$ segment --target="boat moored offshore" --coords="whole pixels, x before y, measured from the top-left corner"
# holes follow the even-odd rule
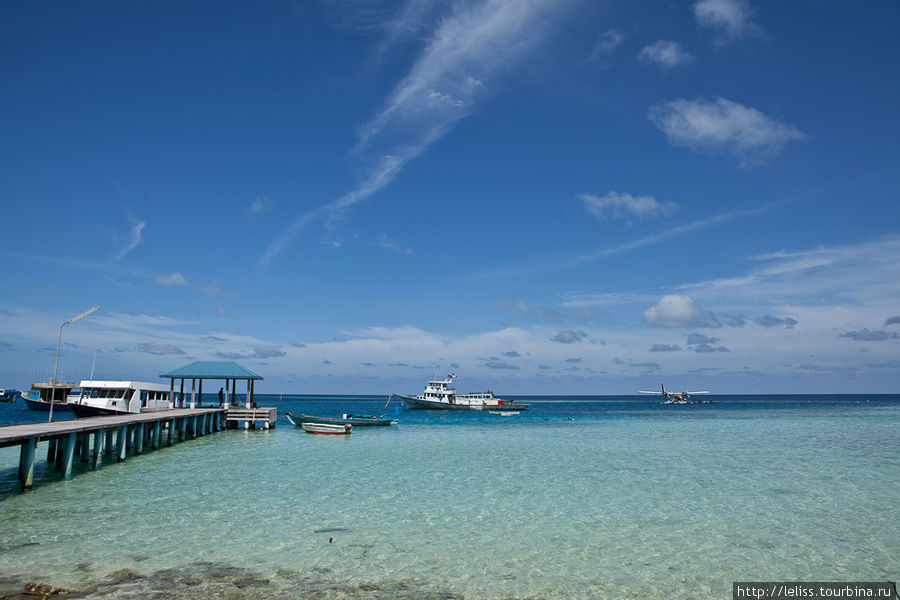
[[[351,414],[343,413],[341,417],[323,417],[301,414],[294,414],[290,412],[286,412],[286,417],[292,425],[299,427],[304,423],[308,423],[312,422],[322,424],[346,425],[359,426],[389,426],[397,424],[399,420],[389,417],[369,415]]]
[[[349,424],[313,423],[315,422],[303,422],[300,426],[305,432],[313,434],[338,435],[348,435],[352,433],[353,426]]]
[[[526,410],[531,406],[528,404],[517,403],[496,397],[492,391],[462,394],[457,394],[452,385],[455,374],[449,374],[444,380],[429,380],[422,395],[414,396],[394,394],[403,400],[408,409],[470,410],[499,409],[514,411]]]

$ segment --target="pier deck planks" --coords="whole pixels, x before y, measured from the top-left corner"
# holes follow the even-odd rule
[[[9,425],[0,427],[0,447],[5,447],[20,444],[25,440],[32,438],[37,438],[43,440],[60,437],[70,434],[88,431],[117,429],[123,426],[129,426],[141,423],[151,423],[204,414],[225,412],[225,408],[180,408],[135,414],[95,417],[57,421],[51,423],[45,422]]]

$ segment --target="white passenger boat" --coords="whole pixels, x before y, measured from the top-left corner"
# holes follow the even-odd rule
[[[79,418],[96,416],[146,412],[170,409],[175,407],[175,398],[170,398],[170,387],[164,384],[133,381],[114,381],[82,380],[78,391],[68,396],[67,401],[68,406]]]
[[[449,374],[444,380],[432,380],[427,383],[423,394],[416,396],[394,394],[403,400],[407,407],[413,409],[468,410],[499,409],[513,411],[527,410],[530,405],[513,402],[498,398],[491,391],[465,394],[457,394],[452,385],[455,374]]]

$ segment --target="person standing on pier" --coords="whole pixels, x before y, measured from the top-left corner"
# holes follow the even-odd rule
[[[218,394],[219,401],[219,405],[221,408],[224,404],[224,396],[223,389],[221,386]]]

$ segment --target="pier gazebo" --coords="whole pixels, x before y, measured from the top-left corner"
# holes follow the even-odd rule
[[[195,390],[201,399],[203,380],[216,380],[225,381],[224,403],[226,407],[231,407],[231,401],[235,394],[237,381],[247,381],[247,391],[245,408],[249,409],[253,407],[254,385],[256,380],[260,380],[264,378],[233,361],[197,361],[161,375],[160,378],[170,378],[170,392],[174,395],[176,378],[181,380],[180,391],[180,397],[181,407],[184,407],[185,400],[184,389],[185,380],[191,380],[191,393],[190,408],[195,408]]]

